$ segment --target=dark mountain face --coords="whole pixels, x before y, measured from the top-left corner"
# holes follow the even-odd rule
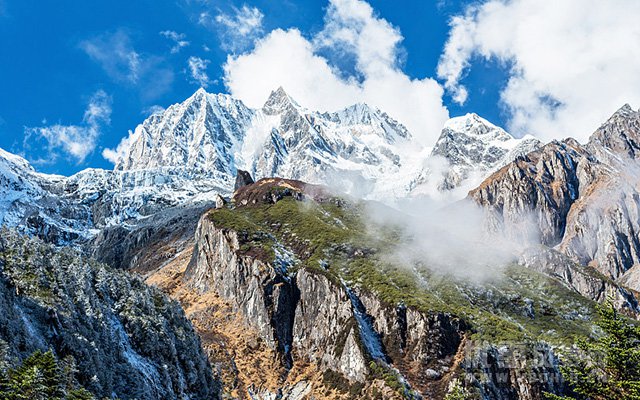
[[[125,272],[113,270],[70,249],[57,249],[37,239],[28,238],[8,229],[0,229],[0,343],[11,364],[37,351],[51,349],[59,359],[73,359],[77,368],[77,378],[81,385],[98,397],[110,397],[148,399],[172,399],[179,398],[210,399],[219,397],[219,388],[213,378],[207,359],[200,346],[200,341],[180,307],[158,290],[150,288],[141,281]]]

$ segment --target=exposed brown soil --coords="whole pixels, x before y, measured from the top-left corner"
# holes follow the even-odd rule
[[[307,399],[338,399],[363,398],[327,388],[323,381],[323,373],[314,365],[300,361],[295,362],[291,370],[287,373],[277,355],[259,336],[257,331],[248,326],[240,315],[232,310],[231,306],[216,294],[212,292],[200,294],[185,285],[182,278],[193,252],[193,246],[190,246],[158,269],[149,273],[145,283],[158,287],[173,298],[180,302],[201,339],[202,345],[210,361],[215,376],[222,381],[225,392],[233,398],[242,399],[249,399],[248,389],[254,392],[266,389],[273,392],[282,387],[304,381],[311,383],[312,387]],[[369,393],[373,387],[379,386],[377,393],[389,392],[382,382],[375,383],[368,388]],[[393,398],[393,393],[390,394],[388,398]]]

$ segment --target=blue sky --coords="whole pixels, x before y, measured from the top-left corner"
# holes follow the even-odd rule
[[[313,47],[313,54],[322,58],[345,83],[351,78],[364,82],[372,76],[373,65],[388,54],[381,51],[373,60],[366,58],[366,44],[341,41],[335,32],[367,33],[361,26],[370,27],[392,42],[387,53],[394,59],[385,65],[416,97],[425,93],[438,98],[425,104],[443,103],[433,114],[454,116],[473,111],[501,126],[512,128],[515,134],[564,131],[574,116],[596,108],[600,111],[584,124],[591,127],[623,103],[636,101],[637,89],[602,91],[611,87],[614,77],[632,75],[634,64],[625,69],[606,63],[595,72],[568,73],[565,64],[577,59],[566,44],[569,60],[557,59],[566,72],[550,70],[549,64],[532,62],[532,51],[558,56],[556,38],[552,36],[567,23],[588,40],[602,30],[607,33],[612,19],[631,31],[610,32],[615,37],[637,36],[632,18],[624,20],[624,14],[636,15],[633,1],[620,1],[618,15],[594,9],[592,14],[575,19],[569,11],[549,4],[532,13],[523,0],[507,3],[497,0],[483,2],[406,0],[262,1],[185,0],[81,1],[0,0],[0,147],[27,157],[42,172],[69,174],[87,167],[112,168],[112,164],[102,156],[104,148],[113,148],[155,108],[183,101],[202,85],[210,92],[231,92],[244,100],[248,89],[232,80],[246,77],[251,68],[273,54],[275,44],[266,50],[277,28],[290,40],[299,31],[303,43]],[[601,45],[591,48],[575,42],[584,63],[606,61]],[[577,81],[589,82],[582,97],[596,93],[605,98],[595,105],[572,95]],[[541,21],[557,12],[559,21],[536,36]],[[352,95],[356,100],[376,99],[376,95],[364,90]],[[620,56],[638,60],[636,50],[627,49]],[[364,11],[357,19],[347,15],[351,10]],[[264,55],[256,50],[256,41],[263,41]],[[595,19],[595,23],[581,24],[586,17]],[[421,120],[407,123],[420,129]],[[388,93],[403,99],[401,91]],[[275,73],[272,88],[279,85]],[[267,96],[257,90],[257,99]],[[537,45],[521,46],[529,40]],[[230,64],[228,57],[241,61]],[[496,19],[510,23],[495,24]],[[432,111],[425,108],[426,119]],[[272,81],[267,73],[266,86]],[[505,39],[495,41],[496,34]]]

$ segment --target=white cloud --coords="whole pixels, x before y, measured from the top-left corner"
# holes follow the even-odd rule
[[[257,7],[250,7],[245,4],[239,9],[234,7],[232,14],[221,13],[212,18],[208,12],[202,12],[198,21],[203,25],[218,31],[221,43],[221,47],[225,50],[233,52],[241,51],[247,48],[257,37],[263,33],[263,14]]]
[[[122,139],[116,148],[104,148],[101,155],[107,160],[114,164],[116,164],[127,155],[131,146],[142,134],[144,128],[140,125],[133,131],[129,130],[128,135]],[[149,116],[162,113],[166,109],[158,105],[153,105],[143,110],[143,114]]]
[[[188,59],[188,65],[190,74],[193,80],[202,87],[205,88],[211,83],[206,71],[207,67],[210,62],[209,60],[202,59],[198,57],[193,56]]]
[[[147,107],[143,110],[142,114],[146,116],[148,116],[161,113],[165,111],[165,108],[159,105],[154,105]]]
[[[277,29],[257,41],[252,51],[241,55],[230,55],[224,67],[224,80],[231,94],[253,107],[260,107],[273,89],[282,86],[294,98],[304,106],[322,111],[332,111],[359,102],[364,102],[382,109],[401,122],[424,144],[430,145],[435,142],[448,115],[448,111],[442,104],[443,88],[431,78],[414,79],[403,73],[400,67],[402,51],[399,45],[402,40],[401,32],[384,19],[377,17],[369,4],[360,0],[332,0],[327,11],[324,29],[309,41],[296,29],[283,30]],[[354,59],[355,74],[349,75],[330,62],[334,60]]]
[[[240,35],[246,36],[255,32],[262,28],[262,21],[264,16],[260,10],[255,7],[248,7],[247,5],[243,5],[240,9],[236,9],[233,16],[226,14],[220,14],[216,16],[215,20],[229,29],[233,29]]]
[[[163,94],[169,90],[173,81],[173,70],[166,65],[163,58],[158,56],[142,54],[135,50],[128,34],[123,30],[118,30],[113,33],[106,33],[91,39],[82,41],[79,46],[92,60],[99,64],[108,76],[116,82],[138,88],[143,98],[148,99],[153,99]]]
[[[173,55],[177,53],[184,47],[189,46],[190,42],[186,40],[186,35],[182,33],[178,33],[174,31],[168,30],[159,32],[159,34],[165,37],[173,42],[173,45],[170,51]]]
[[[141,62],[141,56],[132,46],[129,36],[124,31],[120,30],[112,34],[107,34],[99,36],[91,40],[81,41],[80,46],[91,59],[100,64],[107,74],[114,80],[135,83],[139,80],[140,76]]]
[[[38,140],[41,139],[45,141],[49,152],[49,156],[52,161],[56,159],[60,151],[65,153],[73,158],[80,164],[94,151],[103,126],[110,124],[111,108],[111,98],[104,91],[100,90],[93,94],[85,111],[83,118],[82,123],[78,125],[68,125],[56,124],[42,127],[28,128],[25,129],[25,148],[30,148],[32,139]]]
[[[116,164],[118,161],[126,156],[132,143],[136,140],[139,134],[134,133],[130,129],[128,136],[123,138],[115,149],[107,148],[103,149],[102,156],[107,160],[114,164]]]
[[[464,103],[468,93],[461,82],[469,69],[473,67],[474,57],[497,60],[509,69],[509,79],[501,94],[501,101],[511,114],[509,129],[515,134],[532,133],[544,139],[572,136],[584,141],[592,131],[619,107],[625,103],[640,104],[640,47],[636,45],[640,40],[640,25],[637,20],[640,10],[640,2],[633,0],[620,0],[605,2],[597,0],[512,0],[491,0],[467,9],[466,14],[452,18],[450,36],[439,64],[438,73],[457,102]]]

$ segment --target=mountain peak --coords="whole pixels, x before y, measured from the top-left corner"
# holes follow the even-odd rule
[[[27,160],[20,156],[6,151],[0,148],[0,162],[4,160],[8,163],[18,166],[23,169],[33,171],[33,167],[31,165]]]
[[[448,129],[453,130],[459,132],[467,132],[472,129],[476,132],[481,134],[486,133],[495,129],[501,129],[496,126],[485,119],[481,117],[475,113],[469,113],[458,117],[454,117],[448,120],[444,125],[444,129]],[[477,129],[483,127],[487,129]]]
[[[629,104],[625,104],[620,108],[603,124],[593,133],[589,140],[589,145],[593,151],[598,152],[601,146],[617,154],[625,154],[632,158],[636,158],[640,153],[640,112],[634,110]]]
[[[289,96],[282,86],[279,86],[276,90],[272,91],[264,105],[263,110],[268,114],[276,114],[288,108],[292,107],[297,109],[301,107],[299,104]]]
[[[618,115],[623,116],[627,116],[635,113],[636,111],[627,103],[626,103],[616,111],[613,115],[614,116]]]
[[[489,171],[494,170],[522,154],[526,154],[539,147],[541,143],[536,139],[529,137],[516,139],[507,132],[474,113],[470,113],[463,116],[452,118],[446,122],[441,134],[432,151],[432,155],[445,158],[454,168],[445,177],[441,187],[448,189],[452,189],[458,186],[461,182],[469,177],[472,171]]]
[[[195,94],[208,94],[208,92],[202,87],[200,87],[200,88],[196,90]]]
[[[200,87],[200,88],[196,90],[192,96],[186,101],[191,100],[206,98],[209,94],[204,88]]]

